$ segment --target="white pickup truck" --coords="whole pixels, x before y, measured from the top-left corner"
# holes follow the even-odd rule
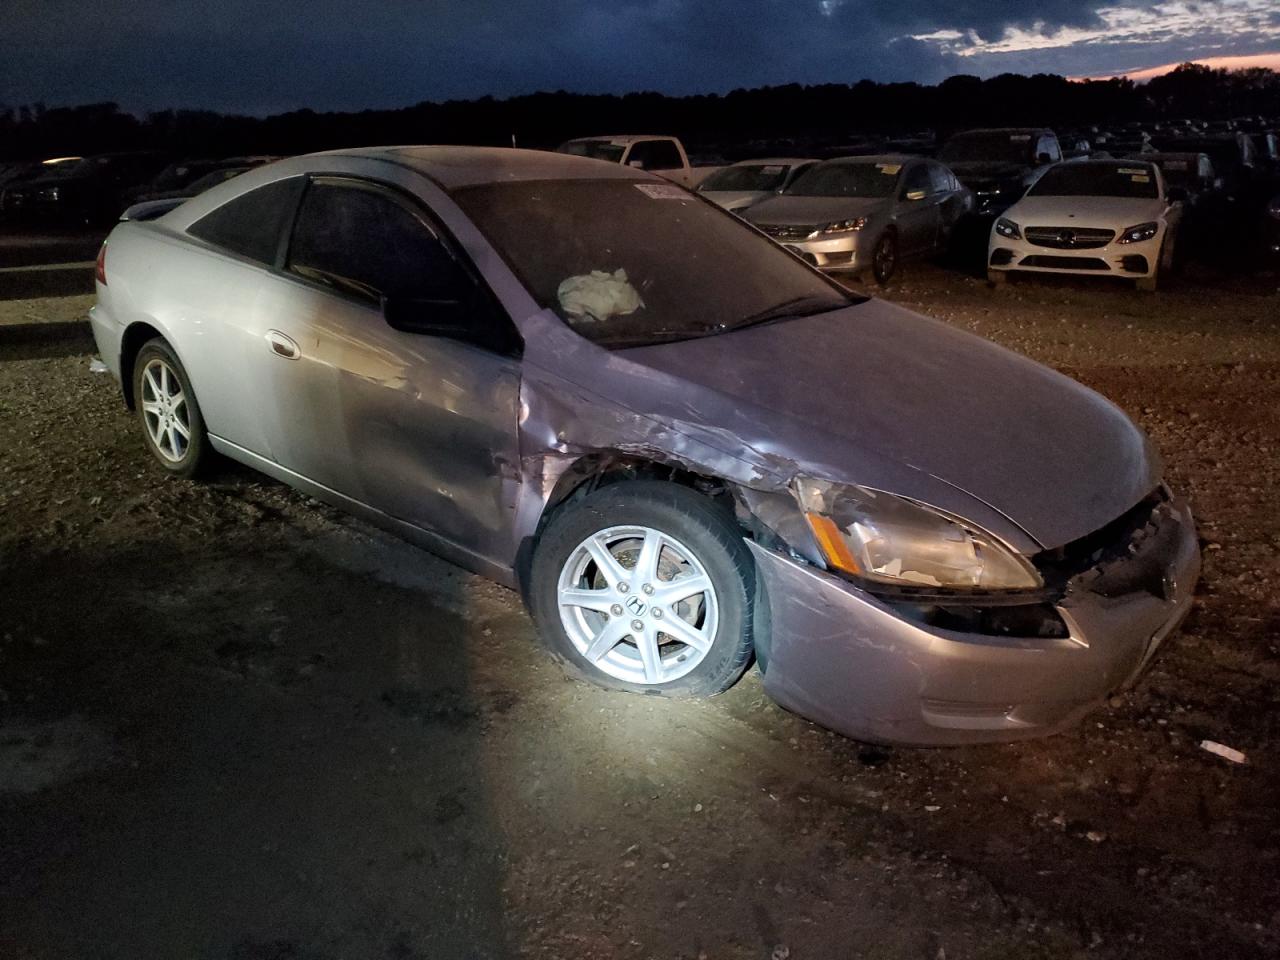
[[[708,175],[721,167],[715,166],[691,166],[684,146],[678,138],[669,136],[638,135],[588,137],[569,140],[557,148],[557,152],[603,160],[632,166],[658,175],[691,189],[695,187]]]

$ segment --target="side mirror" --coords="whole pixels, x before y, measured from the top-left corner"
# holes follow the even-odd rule
[[[1037,165],[1044,165],[1052,162],[1051,156],[1046,152],[1040,152],[1036,158]]]
[[[1179,203],[1186,202],[1189,198],[1188,192],[1185,187],[1177,186],[1170,186],[1167,191],[1167,199],[1172,203]]]
[[[904,199],[914,202],[924,200],[926,196],[926,191],[917,189],[908,191],[904,195]]]

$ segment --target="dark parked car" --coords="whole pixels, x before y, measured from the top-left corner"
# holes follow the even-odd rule
[[[97,155],[62,164],[36,177],[5,189],[5,215],[45,223],[98,223],[115,219],[123,208],[127,190],[151,178],[167,159],[162,154],[140,152]]]
[[[1063,155],[1058,139],[1052,130],[1041,128],[999,128],[972,130],[955,135],[943,146],[938,156],[974,194],[977,214],[998,215],[1019,200],[1046,165],[1060,161]]]
[[[268,156],[249,156],[218,159],[185,160],[168,165],[152,181],[126,192],[125,205],[162,199],[185,198],[192,196],[247,169],[278,158]]]

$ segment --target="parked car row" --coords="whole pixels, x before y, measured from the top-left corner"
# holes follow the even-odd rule
[[[173,162],[171,157],[161,152],[132,152],[53,158],[38,162],[10,164],[0,171],[0,215],[6,222],[42,226],[97,225],[116,220],[127,206],[141,201],[165,199],[185,199],[253,167],[277,158],[264,156],[235,157],[222,159],[187,159]]]

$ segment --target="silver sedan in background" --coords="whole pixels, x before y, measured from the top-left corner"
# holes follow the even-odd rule
[[[695,190],[723,208],[732,212],[739,212],[783,192],[796,178],[818,162],[814,159],[788,158],[766,158],[741,161],[722,168],[708,176]]]
[[[879,284],[887,283],[904,259],[945,251],[956,223],[973,209],[973,196],[944,165],[929,159],[895,155],[831,159],[808,169],[789,186],[783,195],[750,207],[743,217],[821,270],[872,273]]]
[[[539,151],[427,147],[368,149],[299,157],[249,171],[154,219],[120,222],[99,254],[93,332],[156,461],[175,476],[197,476],[215,453],[231,457],[523,592],[548,650],[580,676],[610,689],[671,696],[708,696],[729,688],[755,660],[769,694],[791,710],[857,738],[886,742],[943,744],[1035,736],[1063,728],[1135,676],[1189,608],[1200,557],[1188,507],[1163,484],[1160,459],[1142,432],[1112,403],[1066,377],[964,331],[847,291],[741,222],[671,182],[625,166]]]

